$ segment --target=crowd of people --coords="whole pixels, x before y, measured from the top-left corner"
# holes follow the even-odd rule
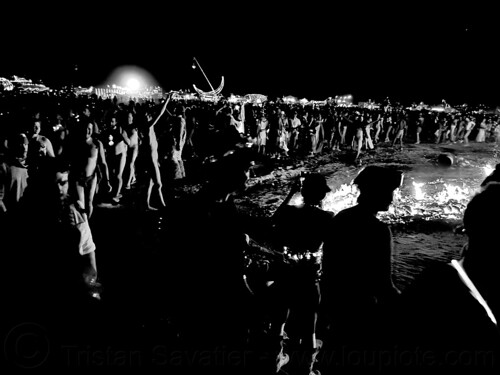
[[[168,218],[159,245],[163,250],[161,287],[178,331],[179,346],[191,353],[223,347],[230,353],[243,353],[246,361],[238,362],[238,373],[287,373],[308,374],[399,369],[413,366],[424,371],[454,367],[450,354],[475,356],[480,350],[489,356],[464,363],[476,371],[497,368],[500,341],[496,318],[499,314],[495,227],[500,207],[498,172],[469,203],[463,219],[468,239],[462,258],[424,275],[404,294],[393,285],[391,272],[392,238],[390,227],[377,219],[376,214],[389,208],[394,192],[402,183],[403,173],[389,168],[366,166],[354,181],[360,191],[357,205],[337,213],[324,211],[321,204],[329,189],[324,177],[313,173],[296,182],[287,198],[270,219],[259,223],[238,211],[233,197],[245,189],[252,160],[257,157],[281,158],[306,156],[349,151],[355,160],[384,142],[401,149],[405,143],[482,142],[499,141],[498,117],[493,115],[423,112],[398,108],[374,110],[352,107],[316,107],[271,103],[262,105],[172,101],[170,94],[162,101],[122,102],[94,97],[61,97],[44,94],[20,96],[6,93],[0,100],[1,158],[0,181],[0,228],[17,243],[4,253],[9,269],[3,276],[13,285],[8,294],[14,322],[37,312],[63,336],[70,335],[92,342],[88,329],[98,322],[103,287],[99,278],[99,244],[94,239],[94,198],[98,195],[117,205],[138,184],[145,186],[134,202],[148,211],[162,210]],[[244,255],[254,250],[252,238],[268,236],[276,261],[261,282],[250,281]],[[172,187],[188,178],[191,171],[183,164],[189,159],[203,160],[207,168],[202,188],[189,200],[173,201]],[[431,362],[404,361],[403,354],[422,350],[433,358]],[[291,198],[300,191],[304,199],[302,206],[289,206]],[[55,295],[47,292],[47,285],[58,286]],[[197,370],[214,370],[199,363]],[[231,366],[217,370],[235,372]]]

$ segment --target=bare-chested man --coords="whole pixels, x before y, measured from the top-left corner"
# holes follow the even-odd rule
[[[146,207],[150,210],[157,210],[151,204],[151,196],[153,188],[154,187],[162,207],[166,206],[163,196],[162,189],[162,182],[158,160],[158,143],[155,131],[155,126],[164,113],[171,98],[170,94],[159,112],[156,116],[155,113],[155,109],[151,108],[146,109],[146,121],[142,129],[142,141],[146,155],[144,156],[145,166],[148,176],[149,181],[146,199]]]
[[[182,158],[183,149],[185,144],[187,135],[185,110],[183,106],[177,106],[175,109],[175,114],[171,117],[170,134],[170,148],[169,156],[171,164],[173,167],[173,174],[172,178],[175,180],[180,180],[185,178],[186,176],[183,159]],[[229,126],[233,126],[229,119],[228,127],[224,129],[227,135],[232,134],[231,129],[235,130]]]
[[[128,177],[125,185],[125,189],[130,189],[132,184],[134,184],[136,180],[135,165],[139,152],[139,140],[137,124],[134,120],[134,112],[130,110],[127,114],[127,121],[124,127],[124,141],[127,146],[128,172]]]
[[[29,148],[27,160],[29,173],[32,180],[38,179],[38,172],[41,164],[45,158],[55,157],[55,155],[51,141],[45,136],[41,134],[41,120],[38,116],[33,119],[32,127],[30,127],[28,132],[29,142]]]
[[[30,147],[33,151],[46,156],[51,157],[55,157],[55,154],[53,148],[52,142],[45,136],[41,134],[41,121],[42,120],[35,118],[33,122],[33,127],[29,130],[31,130],[30,135],[30,143],[32,143],[32,147]]]
[[[93,137],[94,123],[86,121],[80,124],[79,131],[83,133],[76,138],[72,168],[73,184],[79,201],[83,203],[85,211],[90,219],[93,211],[93,200],[96,192],[98,180],[97,175],[97,169],[99,165],[106,184],[108,194],[112,189],[110,182],[108,166],[107,166],[104,147],[101,141]]]
[[[114,193],[112,198],[114,202],[118,203],[122,197],[121,192],[123,184],[123,174],[125,167],[127,156],[127,147],[124,140],[124,134],[125,132],[118,123],[117,114],[112,114],[109,119],[109,126],[104,129],[103,136],[106,155],[109,172],[116,183]]]

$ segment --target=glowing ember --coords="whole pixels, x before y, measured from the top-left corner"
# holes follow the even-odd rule
[[[424,183],[418,183],[414,181],[413,180],[413,185],[415,188],[415,198],[416,200],[420,200],[424,199],[425,195],[422,190],[421,188],[426,184]]]
[[[359,195],[359,191],[355,185],[351,185],[343,184],[337,191],[328,193],[323,202],[323,208],[327,210],[332,211],[336,213],[342,210],[353,206],[357,203],[357,199]]]
[[[449,184],[444,184],[445,189],[438,193],[434,198],[438,202],[443,204],[447,203],[452,200],[460,202],[464,201],[468,202],[471,197],[473,193],[467,188],[463,188]]]
[[[431,182],[412,182],[413,189],[405,188],[395,190],[394,195],[393,203],[386,212],[380,212],[378,215],[379,219],[388,223],[406,223],[412,221],[417,217],[427,220],[439,219],[452,220],[458,220],[462,218],[465,209],[469,201],[478,189],[467,186],[463,182],[462,186],[451,183],[445,183],[443,180],[439,179]],[[356,205],[359,192],[355,185],[342,184],[336,191],[329,192],[323,202],[323,209],[337,213],[342,210]],[[299,192],[289,203],[293,205],[298,205],[303,203],[302,197]],[[412,189],[414,193],[410,192]]]
[[[489,165],[485,165],[484,167],[483,165],[483,170],[485,174],[485,176],[490,176],[488,175],[492,174],[495,169],[495,168]]]

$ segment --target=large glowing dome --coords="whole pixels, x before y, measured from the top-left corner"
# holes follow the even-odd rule
[[[122,87],[127,90],[132,92],[146,89],[148,87],[155,86],[159,85],[156,80],[149,72],[142,68],[137,66],[131,65],[117,67],[109,76],[104,84],[109,86],[114,85]]]

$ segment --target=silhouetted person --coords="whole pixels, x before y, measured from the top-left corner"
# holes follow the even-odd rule
[[[471,199],[465,211],[463,220],[468,240],[459,258],[448,263],[438,262],[428,266],[411,285],[407,287],[402,295],[402,309],[398,311],[399,320],[395,330],[398,335],[395,340],[401,351],[427,353],[425,358],[421,355],[410,364],[419,373],[461,371],[472,374],[497,373],[500,368],[500,333],[498,327],[500,316],[500,273],[497,268],[500,261],[498,230],[500,223],[500,182],[490,182],[485,188]]]
[[[153,189],[161,207],[164,208],[166,205],[163,195],[163,183],[160,170],[158,158],[158,142],[156,134],[155,127],[165,112],[168,104],[171,98],[170,94],[159,111],[152,109],[146,109],[145,118],[145,122],[141,128],[143,139],[142,137],[143,148],[140,152],[144,154],[144,164],[148,176],[147,191],[145,199],[146,208],[150,210],[156,210],[156,208],[151,205],[151,200]]]
[[[493,172],[488,175],[482,182],[480,186],[482,190],[483,189],[487,186],[488,183],[493,182],[500,182],[500,163],[498,164],[497,164]]]
[[[180,329],[180,337],[187,351],[213,350],[218,347],[236,351],[241,354],[248,337],[251,292],[245,280],[245,268],[244,253],[248,245],[244,215],[239,212],[233,200],[233,196],[244,190],[249,174],[249,162],[238,153],[221,157],[211,166],[207,182],[191,201],[176,202],[168,209],[167,226],[164,233],[168,255],[166,260],[168,285],[170,296],[166,296],[173,309],[173,316]],[[228,367],[234,373],[241,373],[242,367],[234,368],[235,363],[210,363],[206,370],[214,370],[218,373]],[[199,370],[200,363],[194,363],[194,368],[186,367],[187,372]]]
[[[114,202],[118,203],[122,197],[121,193],[123,185],[123,173],[125,169],[127,154],[127,147],[124,141],[124,130],[122,130],[121,126],[118,122],[117,114],[112,114],[109,118],[108,126],[102,132],[103,143],[110,176],[113,182],[112,198]]]
[[[0,215],[5,215],[11,211],[15,211],[28,185],[28,171],[27,158],[29,147],[29,141],[27,137],[24,133],[15,133],[8,138],[5,159],[0,161]]]
[[[374,348],[381,344],[384,335],[383,330],[384,312],[397,298],[400,292],[393,284],[391,266],[393,243],[392,234],[389,226],[378,219],[376,215],[381,211],[387,211],[393,199],[393,192],[402,184],[402,173],[395,170],[376,166],[367,166],[356,177],[353,182],[359,188],[360,194],[356,205],[341,211],[336,215],[331,226],[330,234],[325,241],[323,252],[323,272],[321,281],[322,307],[320,314],[320,324],[323,331],[324,355],[328,356],[336,350],[341,349],[348,353]],[[319,365],[334,365],[325,362]]]
[[[12,286],[17,289],[12,306],[20,311],[20,316],[42,325],[53,339],[75,344],[87,339],[93,339],[92,334],[95,320],[99,319],[100,286],[97,281],[96,248],[86,214],[81,203],[73,199],[69,194],[69,165],[59,158],[49,158],[40,165],[40,178],[29,187],[21,202],[22,206],[11,224],[10,231],[12,238],[24,238],[15,247],[9,267],[14,268]]]
[[[102,142],[93,134],[94,124],[84,119],[79,123],[76,137],[72,146],[71,171],[71,182],[78,198],[85,210],[90,220],[93,213],[94,207],[94,198],[97,192],[98,183],[98,169],[101,168],[107,188],[107,193],[111,193],[112,188],[109,177],[109,171],[106,159],[105,150]]]
[[[274,300],[278,302],[278,312],[272,328],[275,336],[280,335],[284,343],[284,353],[280,353],[278,361],[292,361],[286,368],[296,368],[308,374],[313,370],[314,355],[319,345],[316,339],[316,323],[321,295],[319,284],[321,273],[321,252],[323,243],[331,227],[331,223],[334,212],[322,210],[322,202],[330,190],[324,177],[318,174],[309,174],[294,183],[288,195],[273,216],[277,244],[283,251],[286,264],[282,277],[276,280],[273,286],[276,294]],[[289,204],[291,199],[300,192],[303,198],[303,202],[297,206]]]

